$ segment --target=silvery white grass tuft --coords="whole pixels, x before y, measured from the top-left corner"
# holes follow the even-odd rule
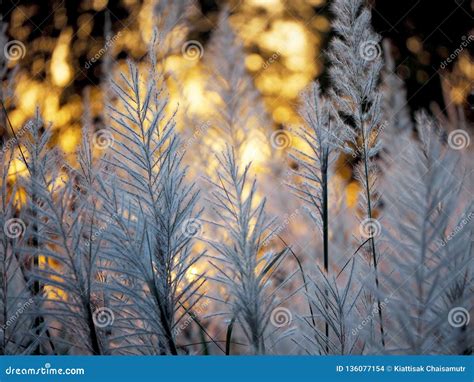
[[[263,243],[267,235],[271,235],[272,221],[265,214],[265,198],[258,202],[256,180],[248,180],[250,165],[242,169],[237,165],[234,151],[229,146],[226,151],[217,156],[219,168],[216,181],[208,180],[213,186],[213,208],[219,218],[214,224],[228,236],[221,240],[208,240],[209,245],[218,254],[211,263],[217,270],[216,280],[224,285],[231,297],[228,302],[230,318],[239,323],[255,354],[262,354],[271,350],[269,342],[273,343],[275,333],[279,331],[279,326],[273,324],[271,318],[278,306],[284,303],[288,297],[278,301],[278,292],[289,280],[291,276],[277,285],[272,284],[272,274],[282,261],[286,253],[286,249],[278,253],[263,253]]]
[[[360,164],[356,169],[356,176],[363,190],[360,196],[360,206],[364,214],[361,223],[373,222],[379,197],[376,188],[377,171],[373,160],[375,155],[381,150],[381,143],[378,138],[382,124],[381,95],[378,89],[379,78],[382,67],[380,37],[372,30],[370,10],[365,7],[362,0],[336,0],[332,5],[332,10],[336,16],[332,26],[336,35],[330,43],[329,57],[331,64],[330,70],[331,84],[332,88],[330,92],[333,101],[338,111],[337,115],[338,123],[344,131],[342,139],[348,141],[344,150],[360,160]],[[378,290],[379,280],[377,266],[379,258],[375,237],[371,235],[367,240],[369,247],[366,251],[370,254],[372,264],[374,268],[375,283]],[[382,346],[385,341],[382,309],[378,298],[379,311],[380,339]]]
[[[311,292],[307,294],[311,304],[314,308],[316,317],[320,317],[328,326],[330,330],[320,330],[318,325],[314,325],[312,317],[305,317],[303,321],[310,330],[303,335],[307,343],[302,346],[308,354],[334,354],[338,355],[357,354],[362,353],[362,348],[358,343],[360,335],[357,331],[358,322],[357,315],[357,304],[363,290],[361,285],[356,285],[355,279],[358,275],[356,261],[352,260],[350,266],[346,269],[347,276],[339,279],[339,275],[328,275],[326,271],[318,267],[317,274],[311,278]]]
[[[121,330],[113,340],[114,346],[126,350],[132,343],[137,346],[141,344],[143,352],[177,354],[179,349],[174,333],[174,327],[202,297],[200,290],[204,282],[203,275],[198,275],[191,282],[186,275],[201,256],[192,252],[194,238],[186,226],[190,220],[198,220],[200,212],[195,209],[198,195],[193,183],[186,183],[186,168],[182,164],[183,155],[179,150],[180,141],[175,131],[174,115],[166,115],[167,98],[160,74],[155,72],[156,65],[151,57],[148,74],[143,75],[134,64],[129,63],[129,76],[121,75],[120,81],[114,81],[113,86],[120,101],[118,105],[111,108],[112,131],[115,138],[111,147],[112,157],[105,159],[108,166],[114,169],[114,178],[103,184],[100,194],[106,209],[105,214],[113,223],[104,240],[107,244],[105,252],[111,264],[106,270],[114,275],[125,275],[123,279],[114,279],[112,292],[120,302],[119,308],[121,315],[119,323]],[[126,338],[121,331],[128,333]]]
[[[469,286],[472,282],[472,227],[459,225],[463,217],[472,210],[472,203],[468,204],[463,216],[458,215],[459,196],[463,185],[462,181],[465,175],[458,154],[441,143],[435,122],[422,112],[417,118],[417,130],[420,141],[404,140],[406,149],[402,155],[397,157],[393,165],[394,169],[386,189],[388,230],[386,234],[389,248],[386,258],[386,271],[383,278],[386,289],[387,309],[392,333],[387,350],[403,354],[468,353],[473,350],[468,335],[469,327],[455,328],[449,325],[448,316],[451,309],[460,306],[469,311],[473,308]],[[465,336],[459,336],[459,330],[465,330]],[[450,235],[455,229],[456,235]]]
[[[63,179],[69,175],[63,172],[60,165],[62,159],[59,152],[48,147],[51,136],[51,129],[45,126],[38,113],[32,123],[31,133],[24,142],[24,148],[21,152],[21,157],[27,170],[28,176],[20,179],[20,185],[27,195],[25,205],[22,211],[22,218],[27,228],[22,242],[20,262],[24,265],[23,272],[35,307],[26,313],[32,317],[32,325],[23,335],[29,342],[24,353],[41,354],[58,351],[63,347],[68,347],[75,340],[75,348],[82,352],[101,353],[90,311],[90,283],[94,273],[93,267],[86,267],[87,257],[81,256],[82,248],[82,232],[86,228],[81,219],[84,206],[78,199],[73,183]],[[72,317],[76,317],[76,325],[71,328],[68,320]],[[62,335],[53,338],[53,331]],[[60,299],[61,295],[68,295],[68,299]]]
[[[240,164],[246,145],[250,137],[257,138],[263,127],[268,127],[270,123],[259,93],[253,83],[251,76],[246,72],[245,63],[245,55],[243,45],[232,28],[229,18],[231,14],[225,9],[219,16],[218,24],[210,40],[209,47],[206,51],[209,70],[209,90],[215,92],[220,99],[211,119],[212,128],[208,132],[213,138],[210,142],[217,141],[221,151],[228,145],[233,146]]]
[[[298,133],[306,146],[290,154],[297,166],[295,193],[311,213],[322,234],[321,249],[292,240],[279,252],[263,244],[281,233],[266,214],[266,203],[250,174],[250,165],[241,166],[243,149],[262,108],[244,66],[242,45],[238,44],[224,11],[207,52],[217,78],[211,83],[222,101],[202,132],[212,138],[217,131],[228,148],[217,157],[217,171],[205,188],[214,236],[201,235],[204,222],[198,203],[200,194],[183,164],[183,154],[195,145],[183,142],[175,128],[175,115],[170,110],[164,77],[158,70],[160,53],[153,39],[148,60],[128,64],[128,69],[103,88],[116,94],[104,97],[109,113],[102,117],[105,127],[95,132],[86,98],[82,141],[71,166],[53,144],[53,131],[37,112],[19,142],[3,145],[0,163],[0,354],[189,354],[198,346],[208,353],[210,341],[220,353],[274,354],[303,352],[313,354],[473,354],[472,324],[472,221],[474,217],[467,164],[470,152],[455,150],[446,141],[447,131],[457,127],[455,118],[438,126],[429,116],[420,113],[413,133],[401,81],[387,74],[394,67],[390,62],[379,80],[382,67],[380,40],[370,26],[370,13],[361,0],[335,0],[333,4],[335,37],[329,50],[331,85],[325,97],[314,82],[304,95],[300,115],[306,124]],[[361,187],[360,217],[367,226],[356,227],[352,222],[354,215],[342,200],[345,190],[331,163],[346,152],[358,161],[356,175]],[[15,99],[8,99],[12,72],[0,55],[1,100],[7,111]],[[379,135],[402,149],[381,150]],[[382,194],[375,183],[379,168],[384,172]],[[218,306],[224,306],[226,335],[215,329],[223,327]],[[0,48],[6,43],[5,26],[0,20]],[[350,239],[353,231],[365,237],[354,246]],[[307,236],[318,236],[305,226],[297,226]],[[15,130],[1,113],[9,135]],[[299,269],[291,270],[290,256],[298,261]],[[19,162],[25,169],[11,176]],[[317,273],[306,277],[306,270],[317,268]],[[216,289],[211,295],[205,287],[209,283]],[[190,2],[175,3],[178,10]],[[187,339],[201,338],[197,345]],[[390,114],[393,107],[404,112]],[[304,282],[299,288],[293,277]],[[199,332],[186,337],[183,332]]]
[[[26,225],[23,219],[18,216],[15,199],[19,192],[18,187],[11,184],[8,178],[8,173],[12,166],[13,150],[9,149],[2,157],[0,172],[1,180],[0,207],[0,279],[1,283],[0,296],[0,307],[1,311],[0,322],[1,327],[0,334],[0,354],[22,354],[29,341],[24,336],[33,325],[32,315],[22,314],[29,310],[34,311],[32,296],[29,286],[30,280],[23,262],[24,257],[21,251],[22,245],[27,236]],[[28,309],[19,309],[24,305]]]
[[[305,123],[297,133],[306,145],[307,151],[295,149],[291,156],[299,169],[295,173],[301,177],[301,183],[290,186],[299,198],[305,203],[311,217],[318,227],[322,237],[322,247],[324,272],[328,276],[330,259],[329,240],[329,229],[330,223],[329,208],[330,177],[333,171],[332,166],[335,158],[334,154],[336,150],[343,143],[338,136],[337,125],[333,123],[331,128],[332,117],[330,101],[321,95],[319,84],[315,82],[303,93],[303,103],[300,109],[300,115]],[[326,316],[325,329],[326,336],[328,343],[327,349],[329,353],[329,323]]]
[[[300,110],[300,115],[306,124],[297,133],[306,145],[307,151],[295,149],[291,156],[299,169],[294,172],[302,178],[301,183],[291,186],[298,196],[308,207],[312,219],[316,224],[324,238],[323,243],[324,251],[324,269],[328,270],[328,247],[329,217],[328,213],[329,207],[329,184],[332,171],[331,166],[335,159],[335,152],[344,142],[338,137],[339,133],[331,115],[331,103],[322,96],[318,83],[312,83],[303,95],[303,104]]]

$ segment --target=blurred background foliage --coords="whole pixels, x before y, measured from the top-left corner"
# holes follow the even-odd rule
[[[179,104],[180,113],[186,118],[178,118],[180,129],[186,129],[186,121],[206,119],[218,101],[207,85],[212,76],[207,69],[208,43],[215,28],[219,12],[226,7],[230,13],[230,22],[243,45],[245,66],[261,96],[275,129],[299,123],[295,112],[299,93],[315,78],[319,78],[324,86],[326,79],[324,51],[330,36],[330,18],[328,0],[232,0],[228,1],[206,0],[197,1],[183,0],[106,0],[28,1],[2,0],[0,14],[8,25],[7,34],[9,38],[21,41],[27,49],[22,60],[9,62],[10,69],[17,68],[13,98],[5,101],[14,129],[21,127],[39,106],[45,120],[51,122],[56,132],[55,141],[66,153],[74,152],[79,142],[85,95],[87,93],[96,128],[103,124],[103,102],[108,93],[105,83],[115,68],[120,68],[127,58],[140,59],[145,55],[153,27],[157,25],[166,37],[161,43],[159,63],[165,72],[173,107]],[[471,35],[473,2],[468,0],[450,0],[435,2],[428,0],[373,0],[373,22],[376,30],[391,41],[398,75],[406,82],[409,103],[413,111],[423,107],[448,115],[456,107],[462,108],[466,116],[472,120],[474,65],[469,49],[465,49],[451,62],[441,68],[441,64]],[[203,45],[203,56],[191,61],[183,55],[182,48],[188,40]],[[8,135],[3,122],[1,135]]]

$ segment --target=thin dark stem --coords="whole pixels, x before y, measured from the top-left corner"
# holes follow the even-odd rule
[[[149,282],[149,286],[152,293],[155,298],[156,303],[159,310],[159,319],[165,333],[165,339],[168,345],[168,347],[172,355],[178,355],[177,348],[175,343],[173,339],[171,328],[168,321],[168,316],[165,308],[162,302],[162,296],[159,292],[156,284],[156,280],[155,273],[153,269],[153,263],[150,254],[150,263],[152,271],[152,278]],[[159,254],[158,257],[161,258],[164,257],[158,249]]]
[[[101,355],[102,353],[98,335],[95,326],[93,318],[93,313],[90,304],[87,304],[86,308],[87,310],[87,322],[90,334],[91,345],[93,354],[96,355]]]
[[[32,193],[32,207],[33,235],[31,241],[31,245],[35,250],[32,261],[33,273],[39,271],[39,258],[40,254],[39,245],[39,230],[37,222],[38,221],[37,208],[39,202],[36,191],[36,186],[33,182]],[[43,322],[43,318],[39,315],[35,315],[33,330],[36,336],[39,338],[41,334],[41,326]],[[34,302],[37,304],[42,290],[39,280],[35,278],[33,285],[32,295],[38,299]],[[41,355],[41,344],[38,342],[33,351],[33,354],[37,355]],[[30,170],[30,175],[32,179],[36,179],[37,165],[34,163],[32,173]],[[35,160],[39,156],[35,145],[35,152],[34,154]],[[23,160],[27,163],[25,158],[22,153]]]
[[[33,175],[27,160],[20,145],[16,134],[10,119],[5,105],[2,98],[0,100],[3,112],[6,120],[7,121],[24,163],[31,177],[33,177]],[[41,327],[44,322],[42,315],[36,315],[33,326],[33,330],[36,336],[39,338],[41,334]],[[33,226],[33,231],[32,246],[37,249],[39,245],[38,227],[35,223]],[[42,287],[38,280],[34,280],[32,291],[33,296],[38,297],[42,292]],[[39,250],[37,253],[33,255],[33,269],[39,269]],[[33,193],[32,198],[34,211],[33,212],[33,220],[36,221],[36,208],[37,198],[36,193]],[[45,332],[48,338],[53,353],[55,353],[55,348],[50,335],[48,328]],[[39,342],[37,347],[36,345],[32,353],[39,355],[41,350]]]
[[[90,335],[91,343],[93,354],[97,355],[101,355],[102,353],[101,347],[98,334],[94,322],[93,317],[93,313],[92,308],[90,303],[91,299],[91,280],[89,279],[87,290],[87,304],[84,305],[87,311],[87,321]],[[89,245],[88,256],[89,268],[88,272],[90,277],[92,275],[93,259],[92,248],[92,244]],[[96,207],[95,202],[90,226],[89,237],[89,242],[92,243],[93,231],[93,225],[92,223],[95,217]]]
[[[360,244],[356,251],[353,253],[349,259],[342,268],[336,277],[336,279],[341,275],[344,270],[353,258],[364,245],[369,241],[370,241],[370,238],[366,240],[361,244]]]
[[[363,145],[364,173],[367,203],[367,209],[368,219],[372,220],[372,212],[371,197],[369,181],[369,169],[367,152],[366,147],[366,140],[365,131],[363,127],[363,121],[361,121]],[[375,241],[373,235],[370,236],[370,242],[374,266],[375,281],[377,293],[378,295],[379,289],[379,283],[377,265],[377,258],[375,245]],[[380,322],[380,327],[381,339],[382,347],[385,347],[385,341],[382,310],[381,305],[380,298],[377,294],[376,298],[377,298],[378,313]]]
[[[328,154],[327,149],[323,154],[321,171],[322,187],[322,212],[323,234],[323,241],[324,263],[324,269],[327,275],[329,268],[329,241],[328,237],[329,232],[328,221],[328,168]]]
[[[178,303],[188,314],[198,326],[203,333],[212,340],[208,343],[213,343],[225,354],[226,354],[225,350],[219,345],[219,342],[226,342],[224,341],[218,341],[213,339],[213,338],[208,332],[197,317],[195,313],[194,313],[190,310],[186,309],[183,304],[179,301],[178,302]],[[177,346],[177,348],[185,346],[189,346],[192,344],[187,344],[185,345]]]
[[[14,130],[4,103],[2,99],[0,99],[0,101],[2,105],[2,109],[9,126],[13,136],[18,148],[23,161],[24,161],[25,165],[27,168],[30,175],[31,177],[31,171],[29,167],[28,163],[21,147],[19,144],[18,138]]]
[[[329,268],[329,242],[328,235],[329,231],[328,222],[328,157],[329,155],[328,148],[325,148],[322,154],[321,172],[322,194],[322,203],[321,207],[322,212],[323,234],[323,242],[324,264],[324,269],[326,276],[328,276]],[[330,352],[329,351],[329,325],[326,319],[325,325],[326,345],[326,353]],[[328,309],[327,303],[328,293],[327,289],[325,290],[326,298],[326,309]]]
[[[277,234],[277,236],[282,242],[296,260],[300,270],[306,293],[308,296],[308,292],[306,279],[304,271],[302,265],[301,261],[299,259],[291,248],[280,235]],[[312,307],[310,300],[308,298],[308,303],[312,321],[312,323],[315,328],[316,324]]]

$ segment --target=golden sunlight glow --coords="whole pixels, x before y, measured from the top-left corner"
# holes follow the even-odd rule
[[[284,9],[284,5],[282,1],[283,0],[247,0],[247,3],[251,6],[263,8],[267,11],[273,13],[278,13],[283,11]]]
[[[98,12],[103,10],[107,5],[108,4],[108,0],[93,0],[93,5],[92,5],[94,10]]]
[[[22,96],[18,98],[19,106],[25,114],[33,115],[36,107],[38,103],[40,94],[43,95],[43,89],[41,84],[37,82],[32,81],[28,81],[25,75],[20,75],[17,81],[16,92]]]
[[[27,195],[25,190],[23,189],[18,189],[14,196],[14,204],[19,206],[25,204],[27,200]]]
[[[261,46],[271,51],[280,51],[284,56],[297,55],[301,55],[306,51],[308,42],[306,32],[303,26],[294,21],[286,20],[277,20],[272,25],[270,31],[263,34],[260,41]]]
[[[278,106],[274,111],[272,115],[275,121],[279,123],[285,124],[289,122],[291,115],[291,110],[286,106]]]
[[[27,168],[24,162],[19,158],[15,157],[10,165],[8,173],[8,177],[11,179],[14,179],[19,176],[25,176],[29,173],[28,172]],[[17,149],[15,154],[19,154],[18,150]]]
[[[79,127],[75,128],[69,128],[65,130],[64,131],[61,135],[59,139],[59,144],[63,151],[67,153],[70,153],[75,151],[80,142],[81,137],[81,133]]]
[[[458,63],[460,71],[466,76],[469,80],[474,81],[474,63],[470,58],[469,54],[464,54],[460,56]]]
[[[52,56],[51,65],[51,69],[52,79],[54,84],[60,87],[64,87],[71,81],[73,73],[72,68],[68,63],[70,44],[72,36],[72,32],[70,28],[63,32],[60,36],[56,47],[53,52]]]
[[[316,29],[322,32],[327,32],[330,30],[331,26],[329,21],[326,17],[322,16],[316,16],[313,21],[313,24]]]
[[[248,70],[252,71],[256,71],[260,69],[261,69],[264,64],[264,62],[262,58],[259,54],[254,53],[249,55],[245,58],[245,63]]]
[[[256,130],[247,140],[244,145],[242,155],[242,164],[247,166],[251,161],[255,171],[262,172],[265,168],[265,164],[270,155],[270,151],[268,146],[268,142],[263,135]]]
[[[357,205],[358,197],[360,190],[360,185],[355,181],[348,183],[346,190],[346,203],[348,207],[353,208]]]
[[[187,79],[184,85],[184,96],[188,104],[188,109],[191,113],[198,114],[206,114],[209,109],[210,105],[206,97],[204,86],[205,86],[202,78],[197,75],[193,75]]]
[[[50,121],[56,120],[57,114],[59,110],[59,92],[51,91],[46,96],[46,102],[44,103],[44,107],[42,108],[42,112],[45,119],[45,120]]]
[[[310,5],[318,7],[323,5],[324,3],[325,5],[326,0],[306,0],[309,5],[310,3]]]
[[[61,289],[56,286],[45,284],[47,285],[43,285],[44,291],[49,299],[54,300],[63,300],[67,298],[67,295],[65,291]],[[58,263],[52,259],[42,255],[39,258],[39,267],[44,268],[53,266],[54,267],[59,267]],[[58,275],[50,275],[51,279],[60,282],[64,280]]]

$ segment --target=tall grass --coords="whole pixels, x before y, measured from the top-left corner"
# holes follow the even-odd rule
[[[252,105],[259,95],[245,71],[241,48],[224,12],[218,24],[223,34],[214,36],[209,44],[219,78],[212,85],[221,103],[213,118],[210,134],[221,133],[214,167],[190,174],[184,160],[196,154],[176,130],[175,111],[168,99],[165,76],[159,61],[164,50],[156,46],[156,34],[146,59],[127,63],[127,71],[118,73],[107,86],[105,128],[97,130],[86,108],[81,145],[71,163],[53,146],[51,126],[41,119],[40,112],[16,135],[20,127],[9,125],[7,96],[12,76],[5,62],[1,63],[3,117],[11,139],[4,142],[0,164],[0,299],[0,354],[142,354],[165,355],[190,354],[472,354],[472,239],[472,208],[467,167],[472,152],[455,150],[446,142],[447,128],[423,112],[419,114],[413,131],[401,81],[391,75],[391,62],[383,69],[379,38],[371,28],[370,13],[361,0],[336,0],[333,6],[335,35],[329,50],[331,81],[325,95],[314,82],[301,97],[301,128],[296,134],[301,144],[289,154],[295,181],[287,188],[267,184],[282,200],[306,207],[313,225],[300,218],[283,226],[267,210],[272,195],[262,195],[261,176],[242,159],[243,147],[261,106]],[[337,195],[345,191],[336,166],[351,154],[359,184],[359,209],[347,208]],[[214,154],[207,143],[198,149],[211,159]],[[199,175],[207,174],[207,186],[198,187]],[[19,162],[25,166],[24,173],[12,175]],[[376,182],[380,168],[384,172],[381,189]],[[361,220],[358,228],[349,223],[355,217]],[[383,150],[381,136],[391,146]],[[0,47],[4,40],[0,27]],[[283,239],[283,230],[291,232]]]

